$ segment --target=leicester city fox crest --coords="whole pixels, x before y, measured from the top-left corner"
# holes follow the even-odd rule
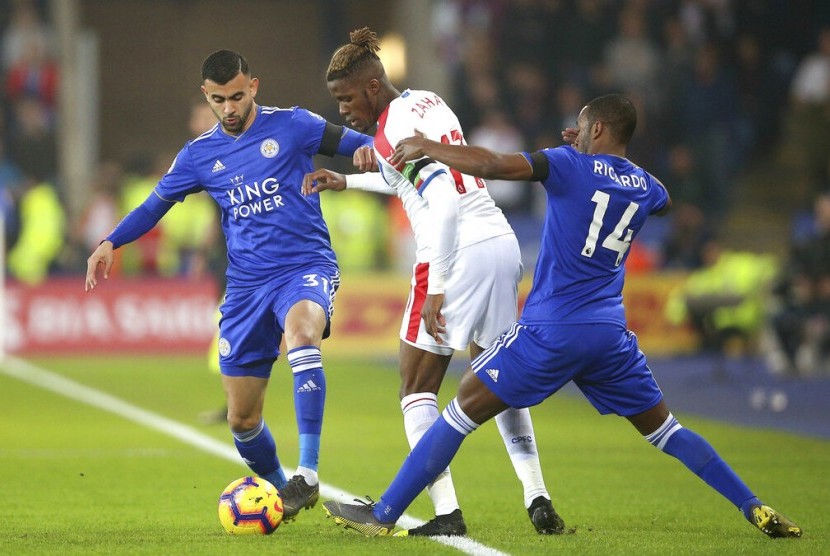
[[[219,352],[222,357],[227,357],[231,352],[231,346],[229,342],[226,338],[220,338],[218,344]]]
[[[263,141],[260,146],[260,151],[263,156],[267,158],[272,158],[276,157],[279,152],[280,148],[278,142],[272,138],[268,138]]]

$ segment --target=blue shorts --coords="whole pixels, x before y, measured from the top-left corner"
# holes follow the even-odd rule
[[[323,337],[328,337],[335,296],[340,282],[340,273],[334,265],[318,265],[288,273],[265,285],[256,288],[228,289],[220,309],[221,317],[219,324],[219,361],[222,374],[229,376],[251,376],[265,378],[270,376],[272,365],[278,356],[287,313],[292,306],[303,300],[310,300],[320,305],[329,319]]]
[[[572,380],[596,409],[602,414],[613,413],[622,416],[632,416],[652,408],[662,400],[662,393],[647,365],[645,355],[639,350],[636,336],[622,326],[613,324],[577,324],[573,325],[514,323],[512,327],[472,363],[472,369],[483,383],[509,406],[519,408],[537,405]]]

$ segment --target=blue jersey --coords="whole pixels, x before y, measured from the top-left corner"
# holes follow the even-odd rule
[[[580,153],[570,146],[541,150],[549,163],[549,176],[542,182],[547,194],[547,208],[541,245],[532,286],[522,313],[521,321],[537,323],[614,323],[626,326],[622,295],[625,262],[631,242],[638,234],[648,215],[664,208],[668,201],[668,192],[655,178],[625,158],[605,154],[589,155]]]
[[[250,128],[238,136],[227,135],[219,126],[186,143],[156,188],[157,195],[168,201],[182,201],[186,195],[204,190],[214,198],[221,208],[221,224],[226,238],[228,258],[227,279],[229,288],[261,285],[279,277],[282,273],[311,264],[324,263],[336,264],[335,255],[331,247],[329,233],[321,213],[319,195],[302,196],[301,185],[304,175],[313,170],[312,156],[318,153],[327,122],[318,115],[300,108],[285,109],[257,106],[256,116]]]

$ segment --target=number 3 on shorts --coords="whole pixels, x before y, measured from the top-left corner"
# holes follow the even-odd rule
[[[304,282],[304,286],[309,287],[317,287],[322,282],[324,292],[327,293],[329,289],[328,284],[328,280],[325,278],[319,278],[317,274],[308,274],[303,276]]]

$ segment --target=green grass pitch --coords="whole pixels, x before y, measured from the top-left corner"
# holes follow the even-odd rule
[[[555,506],[574,533],[556,537],[536,536],[522,504],[521,489],[492,422],[467,439],[452,466],[458,496],[468,525],[470,538],[491,549],[510,554],[830,554],[830,524],[822,509],[830,494],[830,442],[777,432],[742,428],[683,415],[680,422],[705,436],[761,498],[802,525],[805,536],[795,540],[770,540],[745,522],[734,508],[676,461],[647,444],[624,419],[599,416],[583,398],[559,394],[533,410],[539,452]],[[2,487],[0,554],[233,554],[254,553],[325,554],[451,554],[459,551],[426,539],[406,538],[367,539],[327,521],[320,504],[267,538],[226,536],[218,522],[215,504],[224,485],[248,472],[242,463],[219,457],[157,430],[0,373],[0,483]],[[322,481],[352,493],[378,497],[394,475],[407,451],[397,397],[398,376],[393,364],[347,361],[327,356],[328,399],[320,468]],[[203,357],[128,357],[39,359],[35,365],[196,430],[230,446],[232,438],[224,425],[199,425],[197,413],[223,404],[219,378],[206,370]],[[286,466],[296,466],[297,454],[290,372],[281,360],[274,370],[266,404],[266,418],[277,439],[281,459]],[[430,500],[422,493],[407,513],[422,520],[432,517]],[[448,378],[440,401],[446,404],[457,384],[455,378]]]

